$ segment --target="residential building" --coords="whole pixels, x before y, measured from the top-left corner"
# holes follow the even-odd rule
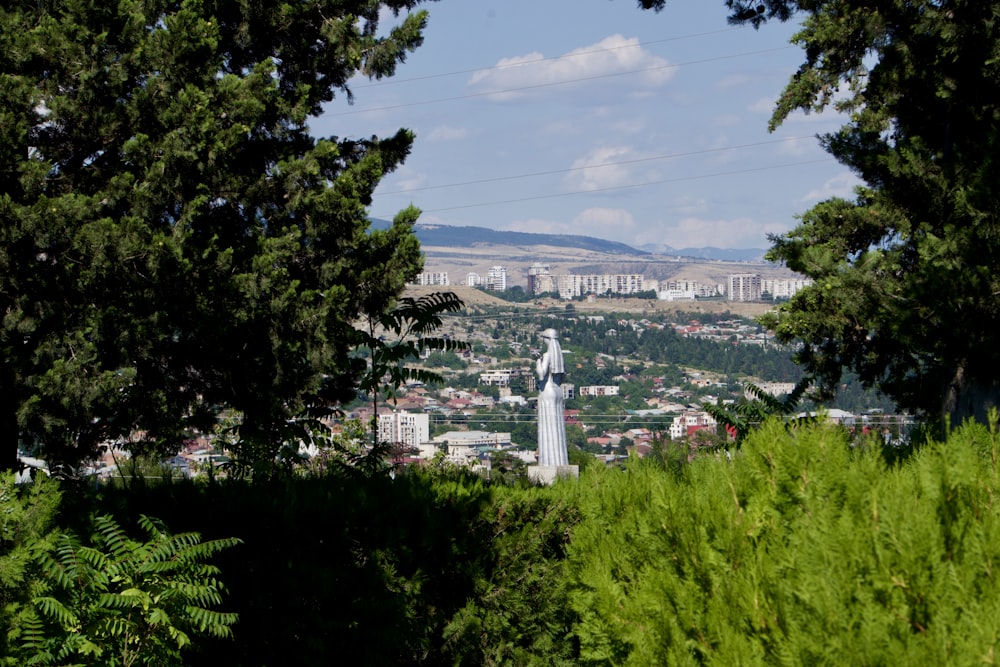
[[[447,272],[426,272],[418,274],[409,284],[411,285],[428,286],[449,286],[449,278]]]
[[[592,386],[583,386],[579,388],[579,394],[581,397],[586,396],[618,396],[620,389],[618,385],[608,385],[604,386],[598,385]]]
[[[812,284],[812,280],[803,278],[795,279],[762,279],[761,284],[761,293],[767,293],[773,299],[789,299],[796,293],[805,287]]]
[[[488,291],[505,291],[507,288],[507,269],[503,266],[497,265],[489,268],[487,274],[484,286]]]
[[[732,274],[728,276],[728,301],[759,301],[761,298],[761,277],[757,274]]]
[[[679,440],[698,430],[704,428],[715,427],[717,423],[715,419],[706,413],[699,411],[692,411],[679,415],[675,416],[674,420],[669,429],[670,436],[672,440]]]
[[[644,291],[644,277],[640,274],[592,274],[584,275],[570,274],[557,276],[557,287],[561,298],[569,299],[590,294],[601,296],[608,294],[616,294],[625,295],[638,293]]]
[[[420,444],[429,441],[429,418],[427,414],[402,411],[378,415],[378,438],[380,442],[396,444],[403,444],[410,447],[418,448]]]

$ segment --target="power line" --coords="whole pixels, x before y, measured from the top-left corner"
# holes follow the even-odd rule
[[[736,170],[705,174],[659,179],[645,182],[599,188],[521,197],[509,199],[467,204],[423,210],[424,213],[435,213],[507,204],[541,200],[621,190],[705,179],[723,176],[730,176],[774,170],[833,161],[832,157]],[[384,214],[373,216],[391,218],[391,215]]]
[[[474,93],[442,98],[360,109],[327,113],[326,116],[334,117],[389,110],[483,97],[493,96],[582,82],[669,69],[674,69],[686,66],[764,54],[796,48],[791,45],[684,62],[680,63],[675,63],[629,71],[609,73],[554,82],[534,84],[512,88]]]
[[[731,32],[743,28],[737,27],[731,27],[723,29],[672,37],[644,42],[639,42],[617,46],[569,53],[557,56],[542,57],[530,60],[453,71],[406,78],[393,77],[378,81],[353,86],[354,90],[385,86],[473,73],[499,70],[546,62],[554,61],[631,48],[640,48],[652,45]]]
[[[592,164],[583,166],[496,177],[446,184],[425,186],[407,189],[375,193],[380,196],[385,196],[474,185],[550,175],[561,174],[590,169],[634,164],[653,161],[695,156],[761,146],[791,141],[815,138],[811,135],[783,138],[725,147],[699,150],[678,153],[666,154],[634,159]]]

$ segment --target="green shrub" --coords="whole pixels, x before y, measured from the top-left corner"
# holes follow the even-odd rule
[[[851,449],[842,430],[820,426],[788,431],[772,422],[746,440],[744,452],[730,462],[714,458],[695,461],[681,477],[659,473],[654,467],[632,463],[625,474],[597,470],[581,479],[580,503],[583,516],[569,548],[570,597],[576,614],[581,664],[974,664],[992,660],[1000,627],[1000,588],[995,580],[1000,550],[1000,519],[994,498],[998,490],[995,437],[980,427],[964,427],[945,444],[928,444],[903,464],[889,467],[874,449]]]
[[[219,570],[205,561],[218,552],[239,542],[233,539],[204,542],[194,533],[170,535],[158,521],[144,517],[139,521],[148,538],[145,542],[130,539],[112,517],[100,516],[95,521],[94,547],[85,545],[71,532],[62,532],[48,546],[35,548],[34,560],[40,567],[31,602],[22,611],[15,626],[20,642],[11,652],[23,665],[52,665],[79,664],[115,666],[148,665],[159,667],[182,664],[180,650],[191,647],[193,636],[230,637],[236,614],[219,612],[212,609],[221,603],[223,589],[217,577]]]

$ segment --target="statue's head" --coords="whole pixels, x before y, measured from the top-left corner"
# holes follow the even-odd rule
[[[558,340],[558,334],[556,330],[551,328],[549,328],[542,331],[540,335],[542,339],[547,340]]]

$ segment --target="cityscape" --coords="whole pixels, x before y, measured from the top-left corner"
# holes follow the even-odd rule
[[[731,301],[749,302],[787,300],[813,282],[807,278],[763,278],[758,274],[749,273],[731,274],[725,284],[705,284],[685,279],[659,280],[645,277],[640,274],[553,274],[547,264],[535,263],[527,270],[526,291],[532,295],[556,294],[563,299],[609,295],[630,296],[651,292],[658,299],[666,301],[693,301],[700,298],[721,297]],[[471,271],[457,284],[481,288],[489,292],[505,292],[511,284],[506,266],[496,265],[490,267],[485,276]],[[411,281],[410,285],[447,287],[452,284],[447,271],[421,272]]]

